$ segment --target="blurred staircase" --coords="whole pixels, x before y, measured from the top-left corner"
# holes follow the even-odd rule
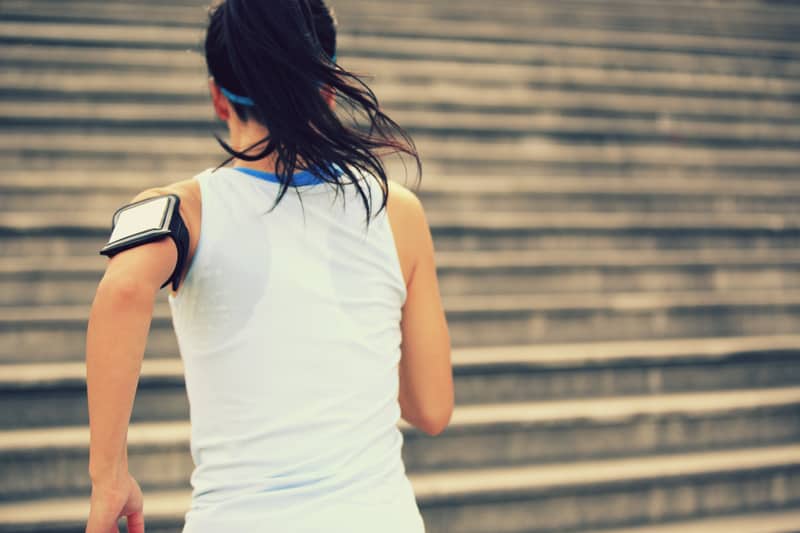
[[[453,336],[457,406],[450,428],[434,439],[404,425],[404,458],[430,533],[598,531],[621,533],[785,533],[800,528],[800,4],[775,1],[540,0],[444,1],[333,0],[341,23],[340,60],[348,68],[375,76],[371,84],[389,112],[415,135],[426,165],[420,193],[434,231],[442,290]],[[107,237],[112,210],[146,187],[183,180],[223,159],[210,133],[220,130],[206,98],[206,76],[198,49],[206,13],[201,1],[0,0],[0,532],[81,532],[88,501],[88,439],[83,354],[88,307],[106,260],[96,254]],[[131,468],[145,489],[148,532],[179,532],[189,500],[188,407],[164,294],[154,319],[129,437]],[[395,179],[404,181],[401,163],[390,161]]]

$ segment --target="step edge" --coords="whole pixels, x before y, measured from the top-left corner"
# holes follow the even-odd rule
[[[696,417],[755,412],[766,410],[778,410],[800,406],[800,386],[781,388],[699,393],[674,393],[670,394],[505,404],[488,404],[456,406],[449,425],[444,434],[454,436],[464,432],[472,432],[477,428],[485,430],[502,427],[567,425],[574,428],[583,424],[603,424],[631,421],[643,418],[680,416]],[[41,428],[0,430],[0,453],[23,453],[70,449],[81,450],[88,448],[88,426],[49,426]],[[130,447],[147,447],[159,445],[183,445],[188,447],[191,427],[187,420],[132,423],[129,427],[128,442]],[[423,434],[401,419],[397,425],[406,437]]]
[[[604,364],[617,366],[621,364],[707,361],[712,362],[760,353],[800,352],[800,335],[769,335],[761,336],[649,340],[519,345],[452,349],[451,359],[455,372],[510,365],[537,368],[580,368],[590,365],[594,369]],[[0,364],[0,390],[17,389],[24,387],[85,386],[85,363],[76,361],[65,363],[22,363]],[[171,358],[144,358],[140,378],[143,382],[167,379],[183,382],[183,362],[178,356]]]
[[[599,490],[601,486],[612,487],[623,483],[641,483],[649,480],[688,479],[706,476],[724,476],[749,471],[754,472],[798,467],[800,463],[800,449],[796,446],[774,446],[713,453],[675,454],[648,457],[645,461],[639,458],[608,461],[581,462],[578,469],[575,463],[567,463],[575,474],[559,479],[544,479],[557,477],[558,469],[565,470],[563,465],[463,470],[455,470],[442,473],[412,474],[408,475],[419,504],[426,505],[485,497],[497,497],[510,494],[532,496],[560,491],[588,489]],[[56,498],[50,500],[20,501],[0,504],[0,526],[31,523],[24,515],[35,514],[41,523],[41,516],[46,516],[45,521],[66,521],[83,519],[89,498],[75,499]],[[148,492],[145,497],[157,505],[149,505],[149,515],[155,519],[181,517],[188,510],[190,491],[182,490]],[[53,503],[70,510],[70,516],[52,516]],[[660,467],[644,472],[635,471],[653,463]],[[673,464],[667,465],[667,461],[685,464],[682,468]],[[603,471],[598,476],[597,468]],[[694,464],[685,466],[687,461]]]

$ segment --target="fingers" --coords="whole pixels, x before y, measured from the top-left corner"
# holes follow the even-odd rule
[[[112,525],[106,526],[100,526],[96,524],[89,525],[86,529],[86,533],[120,533],[118,524],[115,521]],[[144,531],[142,522],[142,528],[138,532],[143,533]],[[136,533],[132,530],[128,530],[132,533]]]
[[[85,531],[87,533],[119,533],[119,529],[117,520],[113,514],[105,513],[93,513],[90,514]]]
[[[142,511],[137,511],[127,516],[127,521],[128,533],[144,533],[145,530],[144,525],[144,516]]]
[[[118,521],[109,516],[105,519],[96,519],[92,517],[87,524],[86,533],[120,533]],[[142,511],[138,511],[127,516],[128,533],[144,533],[144,519]]]
[[[126,518],[128,533],[144,533],[143,495],[140,487],[134,478],[129,475],[126,485],[118,490],[93,488],[89,517],[87,522],[86,533],[119,533],[118,519],[122,517]]]

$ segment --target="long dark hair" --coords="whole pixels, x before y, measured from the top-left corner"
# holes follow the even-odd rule
[[[218,142],[231,156],[219,166],[224,166],[235,158],[252,162],[274,154],[280,189],[273,208],[279,203],[292,183],[292,175],[301,167],[314,170],[321,179],[334,185],[344,193],[344,185],[354,184],[365,206],[368,224],[373,211],[364,174],[371,174],[378,178],[383,198],[379,211],[385,207],[388,195],[388,179],[382,156],[392,153],[405,153],[414,158],[420,177],[421,162],[413,140],[402,128],[381,110],[376,96],[359,76],[336,65],[336,22],[332,10],[321,0],[224,0],[211,10],[205,42],[205,53],[208,70],[218,85],[231,93],[249,98],[254,105],[244,105],[230,101],[241,120],[255,120],[267,128],[269,135],[253,146],[237,151],[217,136]],[[323,91],[334,93],[338,107],[343,108],[352,123],[347,123],[327,104]],[[257,153],[247,153],[262,146]]]

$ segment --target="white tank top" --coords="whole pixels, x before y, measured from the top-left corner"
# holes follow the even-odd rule
[[[231,531],[266,532],[421,532],[425,530],[401,456],[403,437],[397,425],[400,418],[398,365],[401,339],[400,320],[406,289],[385,208],[366,226],[364,207],[352,184],[344,196],[325,183],[289,189],[277,207],[269,213],[280,187],[272,174],[263,174],[263,179],[229,168],[197,174],[202,196],[200,240],[187,275],[177,295],[168,297],[184,367],[191,415],[191,451],[195,464],[191,510],[187,513],[184,533]],[[362,183],[371,185],[374,211],[381,205],[378,181],[371,176]]]

